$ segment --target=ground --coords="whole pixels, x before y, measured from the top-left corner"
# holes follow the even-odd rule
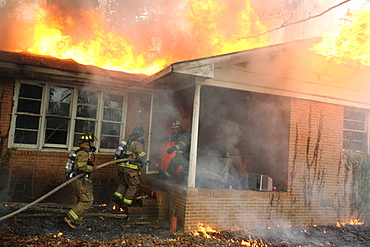
[[[142,224],[132,224],[126,219],[119,219],[100,216],[91,216],[85,219],[84,225],[79,229],[72,229],[64,222],[62,214],[53,214],[45,213],[41,215],[40,212],[25,211],[13,217],[0,221],[0,246],[124,246],[303,246],[370,246],[370,227],[363,225],[325,226],[307,226],[271,229],[237,230],[226,230],[215,232],[207,231],[209,239],[200,229],[192,233],[170,232],[169,220],[165,220]],[[0,217],[8,214],[0,211]]]

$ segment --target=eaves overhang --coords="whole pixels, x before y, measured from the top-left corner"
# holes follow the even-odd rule
[[[149,87],[156,88],[169,88],[174,89],[178,87],[178,84],[194,85],[195,81],[195,78],[209,79],[214,77],[215,73],[215,69],[235,64],[265,59],[271,59],[276,56],[280,56],[284,52],[284,48],[296,45],[302,45],[303,42],[308,44],[317,42],[322,38],[317,37],[311,39],[295,41],[262,47],[220,55],[185,61],[175,63],[169,66],[144,80],[145,84]]]
[[[97,85],[102,84],[115,86],[125,88],[141,88],[145,86],[143,80],[149,76],[143,75],[132,74],[116,71],[112,71],[89,65],[82,65],[70,59],[61,59],[45,56],[41,56],[28,53],[18,53],[14,52],[0,51],[0,77],[9,77],[24,78],[38,80],[50,80],[60,82],[78,84],[90,84]]]

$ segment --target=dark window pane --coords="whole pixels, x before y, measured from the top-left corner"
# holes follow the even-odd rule
[[[108,94],[104,94],[104,106],[107,107],[122,108],[123,104],[123,96]]]
[[[68,130],[69,123],[69,119],[61,118],[59,118],[47,117],[47,129],[64,130]]]
[[[78,142],[81,135],[82,134],[75,134],[74,137],[73,145],[74,147],[79,146],[79,143]]]
[[[345,120],[344,123],[344,129],[354,129],[354,123],[351,121]]]
[[[75,128],[75,132],[78,133],[82,134],[87,133],[94,133],[95,131],[95,126],[96,122],[95,121],[77,120],[76,121]]]
[[[344,129],[352,130],[356,130],[365,131],[365,122],[359,122],[347,120],[345,120],[344,123]]]
[[[104,113],[103,120],[118,121],[118,122],[122,120],[122,110],[120,109],[105,108],[104,111]]]
[[[77,117],[94,118],[96,118],[97,108],[97,107],[88,106],[84,105],[79,105],[77,108]]]
[[[85,91],[79,91],[78,96],[78,103],[85,104],[93,105],[97,105],[98,101],[98,93]]]
[[[364,143],[360,142],[353,142],[354,150],[365,151],[366,149]]]
[[[356,111],[345,110],[344,115],[344,119],[348,119],[361,121],[365,121],[365,118],[366,116],[364,112],[360,112]]]
[[[355,132],[353,136],[353,138],[354,140],[364,142],[366,139],[366,134],[362,132]]]
[[[38,132],[36,131],[17,130],[16,130],[15,133],[14,141],[15,143],[26,144],[36,144],[37,142],[37,136]]]
[[[42,97],[42,86],[26,84],[21,84],[20,89],[19,96],[22,97],[37,99],[41,99]]]
[[[348,140],[352,140],[353,138],[353,133],[355,132],[351,131],[344,131],[343,134],[343,139]]]
[[[40,111],[41,101],[31,100],[23,99],[19,99],[18,102],[18,107],[17,111],[20,112],[25,112],[29,113],[40,114]]]
[[[52,115],[63,116],[69,116],[69,114],[70,104],[66,103],[56,102],[49,102],[49,105],[48,114]]]
[[[39,119],[41,119],[37,116],[36,116],[18,115],[16,121],[16,127],[17,129],[21,128],[28,129],[33,129],[37,130],[39,126]]]
[[[365,122],[356,122],[355,125],[355,130],[364,131],[365,131]]]
[[[102,135],[115,135],[119,136],[120,134],[120,130],[121,124],[119,123],[104,123],[103,121],[102,126],[102,131],[101,129]]]
[[[46,117],[46,128],[45,139],[45,143],[60,144],[66,144],[68,131],[69,123],[69,119],[61,118]]]
[[[48,129],[46,130],[45,143],[60,144],[66,144],[67,136],[68,132],[66,131],[52,129]]]
[[[100,147],[103,148],[112,149],[116,149],[118,147],[120,139],[118,138],[120,137],[106,136],[102,136],[102,139],[100,143]]]

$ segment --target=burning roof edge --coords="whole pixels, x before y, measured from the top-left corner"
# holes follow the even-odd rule
[[[135,86],[144,86],[143,82],[148,76],[140,74],[133,74],[117,71],[113,71],[90,65],[86,65],[80,64],[71,59],[60,59],[49,56],[38,55],[27,52],[13,52],[0,50],[0,69],[4,70],[14,75],[21,75],[38,73],[41,74],[51,74],[67,80],[74,80],[71,78],[76,78],[78,82],[85,81],[89,81],[100,80],[108,82],[116,81],[121,81],[129,83],[135,83]]]

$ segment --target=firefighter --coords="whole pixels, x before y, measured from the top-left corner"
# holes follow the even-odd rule
[[[171,128],[173,131],[170,137],[163,137],[160,141],[167,142],[173,142],[173,146],[167,150],[167,154],[171,154],[176,151],[175,156],[171,160],[168,167],[165,171],[159,170],[159,179],[167,179],[173,176],[175,172],[181,164],[182,168],[181,171],[184,175],[188,175],[189,156],[190,148],[190,133],[182,128],[182,123],[177,120],[171,123]]]
[[[83,222],[83,217],[87,210],[92,206],[94,198],[93,197],[93,188],[92,184],[91,175],[95,169],[94,165],[91,159],[91,154],[95,152],[96,149],[93,145],[93,143],[96,139],[94,134],[85,134],[80,137],[79,142],[79,148],[76,152],[76,156],[74,162],[73,171],[70,177],[73,177],[83,172],[85,175],[71,183],[73,190],[75,203],[71,210],[67,211],[67,215],[64,219],[68,224],[71,228],[75,229],[79,227]]]
[[[144,151],[144,131],[142,127],[136,127],[130,135],[129,141],[124,141],[125,145],[121,145],[117,150],[115,155],[115,159],[129,158],[130,160],[126,162],[117,163],[118,174],[119,178],[119,184],[117,189],[112,198],[113,202],[124,207],[129,207],[133,205],[133,200],[136,193],[141,182],[141,173],[140,169],[144,164],[146,165],[150,164],[150,161],[146,161],[146,154]]]

